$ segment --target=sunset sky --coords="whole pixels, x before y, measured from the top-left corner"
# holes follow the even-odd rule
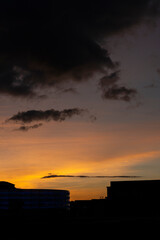
[[[17,188],[35,188],[66,189],[70,191],[71,200],[99,198],[106,197],[106,188],[112,180],[155,179],[160,179],[160,0],[133,0],[129,1],[125,0],[70,1],[46,0],[6,0],[0,2],[0,101],[0,180],[14,183]]]

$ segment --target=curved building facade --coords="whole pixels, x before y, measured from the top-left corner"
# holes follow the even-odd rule
[[[21,189],[15,188],[14,184],[13,184],[6,182],[0,182],[0,209],[69,209],[70,205],[70,195],[69,191],[65,190],[61,190],[41,189]]]

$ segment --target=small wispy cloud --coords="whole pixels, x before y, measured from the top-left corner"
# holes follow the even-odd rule
[[[44,124],[40,123],[38,124],[37,124],[30,126],[23,125],[18,128],[14,129],[14,131],[19,131],[26,132],[32,129],[36,129],[42,126]]]
[[[136,89],[129,88],[125,87],[127,86],[119,85],[119,81],[120,77],[119,78],[120,71],[116,71],[108,75],[104,76],[100,79],[99,83],[99,87],[102,91],[102,98],[105,99],[116,100],[120,100],[124,101],[129,102],[134,98],[137,93]]]

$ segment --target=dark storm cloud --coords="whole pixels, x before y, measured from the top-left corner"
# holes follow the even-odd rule
[[[78,82],[84,81],[93,76],[97,71],[106,75],[108,68],[113,70],[117,67],[117,63],[112,60],[107,50],[102,47],[101,42],[108,36],[126,31],[131,27],[145,21],[150,21],[158,15],[160,2],[159,0],[119,0],[71,1],[45,0],[47,1],[37,0],[29,0],[25,1],[19,0],[6,0],[0,2],[0,93],[15,96],[28,97],[36,95],[37,88],[50,87],[56,87],[67,82],[70,90],[72,81]],[[129,89],[121,88],[113,91],[124,93],[125,92],[130,95]]]
[[[5,66],[4,67],[5,63],[1,63],[0,70],[0,93],[7,94],[9,94],[13,96],[30,97],[34,96],[35,94],[33,90],[33,83],[31,83],[30,78],[31,74],[27,71],[15,66],[10,68]]]
[[[37,124],[30,126],[23,125],[16,129],[14,130],[16,131],[20,131],[27,132],[27,131],[32,129],[36,129],[42,126],[44,124],[40,123],[38,124]]]
[[[14,115],[10,118],[6,120],[6,122],[13,121],[13,122],[22,123],[30,123],[34,121],[63,121],[67,119],[65,118],[70,118],[75,115],[79,115],[83,114],[87,112],[87,110],[77,108],[73,108],[71,109],[65,109],[61,111],[56,110],[52,109],[44,111],[38,110],[31,110],[24,112],[20,112]]]
[[[49,178],[67,178],[65,177],[70,178],[137,178],[141,176],[129,176],[125,175],[115,176],[107,176],[109,175],[105,176],[103,176],[99,175],[101,176],[97,176],[81,175],[55,175],[49,174],[47,175],[42,177],[42,179]]]
[[[99,86],[102,91],[102,96],[104,99],[119,100],[128,101],[128,102],[136,95],[137,91],[135,89],[124,87],[126,86],[120,86],[119,83],[119,71],[115,71],[109,75],[107,75],[101,78],[99,82]]]

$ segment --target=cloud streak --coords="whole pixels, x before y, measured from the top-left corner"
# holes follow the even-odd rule
[[[6,122],[10,122],[10,121],[22,123],[30,123],[36,121],[56,121],[60,122],[72,117],[75,115],[82,115],[88,111],[86,110],[77,108],[73,108],[71,109],[65,109],[61,111],[60,111],[53,109],[43,111],[41,110],[31,110],[24,112],[19,112],[11,117],[12,118],[7,119]]]
[[[49,174],[47,175],[42,177],[41,179],[52,178],[138,178],[141,176],[130,176],[124,175],[116,176],[112,176],[104,175],[106,176],[101,175],[103,176],[99,175],[97,176],[81,175],[59,175]]]
[[[79,116],[88,115],[89,120],[92,122],[96,121],[96,116],[90,114],[88,110],[87,109],[75,108],[69,108],[71,109],[66,109],[59,111],[60,110],[51,109],[43,111],[41,110],[32,110],[19,112],[8,119],[6,119],[5,124],[11,122],[19,124],[23,124],[18,128],[14,129],[14,131],[19,131],[26,132],[33,129],[36,129],[42,126],[44,124],[40,123],[37,123],[33,125],[27,125],[25,124],[30,124],[34,122],[40,122],[38,121],[48,122],[53,121],[57,122],[61,122],[71,118],[74,116]]]

